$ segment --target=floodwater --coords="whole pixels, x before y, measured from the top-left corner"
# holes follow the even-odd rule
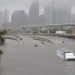
[[[75,52],[75,45],[73,40],[68,39],[66,39],[66,43],[70,41],[71,41],[71,45],[70,43],[63,46],[64,45],[61,45],[59,41],[60,41],[61,40],[62,42],[62,38],[59,40],[60,39],[56,39],[57,44],[55,43],[56,44],[47,43],[46,41],[44,45],[43,45],[37,42],[38,43],[38,47],[34,47],[34,45],[37,43],[31,39],[30,39],[26,37],[24,40],[25,40],[24,42],[24,46],[21,45],[21,44],[14,40],[6,40],[7,44],[3,46],[0,47],[0,50],[1,48],[4,52],[4,53],[1,58],[0,67],[0,75],[75,75],[75,61],[65,61],[56,55],[56,49],[60,47],[62,48],[64,48],[62,47],[67,48]],[[73,41],[73,44],[72,42]]]

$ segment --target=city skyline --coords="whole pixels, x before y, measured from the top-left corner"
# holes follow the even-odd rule
[[[2,0],[0,1],[0,9],[1,11],[5,10],[6,7],[9,10],[9,16],[11,16],[12,14],[15,10],[24,10],[26,12],[26,14],[28,14],[29,15],[29,10],[32,3],[33,2],[33,0],[22,0],[22,1],[21,0],[18,0],[18,1],[17,0],[15,1],[15,0],[6,0],[6,1]],[[66,7],[72,7],[72,9],[71,12],[75,14],[75,7],[74,7],[75,6],[75,1],[74,0],[71,1],[71,0],[69,0],[68,3],[67,0],[62,0],[60,1],[60,0],[54,0],[55,1],[55,7],[57,7],[58,8],[59,6],[62,7],[63,6],[65,8],[65,5]],[[46,0],[37,0],[39,2],[39,7],[40,9],[39,9],[39,15],[41,15],[43,11],[44,12],[44,8],[46,5],[50,5],[52,7],[52,3],[51,2],[52,2],[52,0],[48,0],[46,1]],[[64,6],[62,4],[64,4]],[[17,2],[19,2],[17,3]],[[35,0],[34,1],[35,1]],[[11,17],[10,17],[11,18]],[[10,21],[11,21],[11,20]]]
[[[53,11],[53,7],[48,5],[44,6],[43,10],[40,15],[40,5],[38,1],[33,1],[30,7],[29,12],[29,16],[26,12],[26,11],[23,10],[18,9],[20,10],[16,10],[11,14],[12,16],[10,18],[12,19],[10,20],[9,17],[8,17],[7,21],[9,19],[10,21],[11,23],[9,23],[13,26],[17,26],[18,24],[18,26],[31,25],[39,25],[43,24],[41,25],[46,24],[52,24],[52,19]],[[70,23],[71,23],[71,19],[72,21],[71,16],[71,7],[59,8],[55,7],[55,3],[54,6],[54,20],[53,18],[54,24]],[[23,11],[25,14],[21,14],[23,13],[20,14],[21,11]],[[28,18],[24,15],[26,14],[28,16]],[[4,21],[4,22],[5,22],[4,27],[6,23],[5,21]],[[5,17],[5,19],[4,20],[5,20],[7,18]],[[7,15],[2,15],[5,16]],[[7,10],[6,8],[5,10]],[[25,19],[25,23],[24,21]]]
[[[11,15],[12,15],[14,11],[16,11],[15,9],[10,15],[10,11],[7,9],[9,12],[9,20],[11,23]],[[44,13],[44,7],[41,11],[40,13],[40,7],[39,10],[39,16],[43,15],[41,14]],[[72,10],[71,8],[71,14],[75,14]],[[24,10],[27,15],[29,16],[29,12],[28,15],[25,10]],[[2,12],[5,10],[1,11]],[[22,10],[22,9],[21,8],[21,10]],[[17,11],[18,11],[18,10],[17,9]]]

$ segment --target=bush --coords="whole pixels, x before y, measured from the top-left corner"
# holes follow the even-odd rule
[[[0,36],[0,44],[4,44],[5,40],[4,38]]]
[[[3,30],[1,31],[2,35],[6,35],[7,33],[7,31],[5,30]]]

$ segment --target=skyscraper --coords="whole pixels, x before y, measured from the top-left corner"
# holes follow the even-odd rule
[[[69,23],[71,23],[71,8],[64,8],[58,9],[60,8],[54,8],[54,24]],[[45,7],[45,15],[47,24],[52,24],[52,14],[53,16],[52,8],[50,7]]]
[[[2,13],[2,23],[3,25],[1,26],[6,28],[8,26],[9,22],[9,13],[7,9],[5,9]]]
[[[29,13],[29,18],[28,19],[29,25],[38,25],[39,23],[39,5],[38,1],[33,1],[33,2],[30,8]]]
[[[75,14],[71,14],[71,23],[75,23]]]
[[[44,14],[43,14],[39,16],[39,24],[42,25],[46,24],[46,18]]]
[[[65,8],[63,9],[62,10],[62,23],[71,23],[71,8]]]
[[[52,24],[52,8],[47,6],[44,8],[44,12],[45,11],[44,13],[46,18],[46,24]]]
[[[61,24],[62,22],[62,10],[60,9],[55,9],[54,16],[54,24]]]
[[[2,13],[0,11],[0,27],[2,27]]]
[[[15,26],[13,27],[18,26],[23,26],[27,25],[28,17],[26,13],[25,14],[24,10],[18,10],[14,11],[11,17],[11,23],[12,27]]]

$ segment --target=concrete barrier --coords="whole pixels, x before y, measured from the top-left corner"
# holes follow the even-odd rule
[[[23,45],[21,41],[19,40],[20,39],[12,35],[3,35],[2,37],[5,39],[10,39],[18,41],[19,43]]]
[[[44,37],[43,39],[43,37],[35,36],[29,36],[28,34],[28,37],[30,37],[35,40],[40,40],[48,42],[53,44],[54,43],[50,40]]]

